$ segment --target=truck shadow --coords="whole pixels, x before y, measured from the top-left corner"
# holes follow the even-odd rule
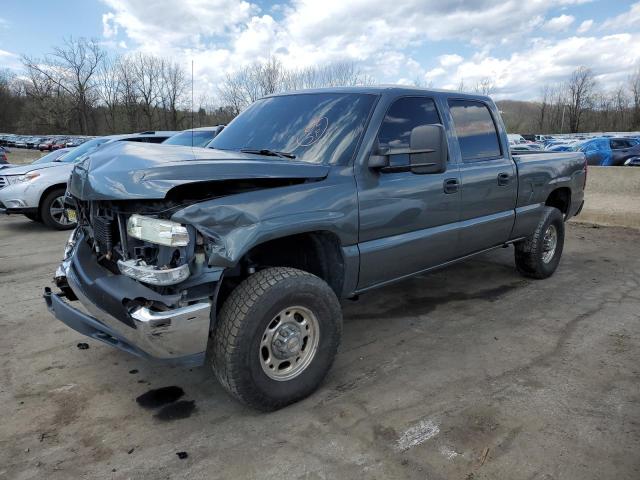
[[[522,278],[513,267],[512,250],[502,252],[487,254],[461,263],[443,270],[417,276],[363,295],[356,302],[344,301],[343,308],[345,324],[356,321],[402,318],[425,315],[434,311],[440,306],[453,302],[461,302],[474,300],[494,302],[510,292],[528,285],[529,281]]]

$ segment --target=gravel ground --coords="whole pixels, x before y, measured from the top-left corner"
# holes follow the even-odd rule
[[[321,389],[307,400],[272,414],[261,414],[239,405],[216,384],[207,366],[190,370],[153,365],[77,334],[48,314],[39,293],[48,285],[68,233],[52,232],[21,217],[0,217],[0,324],[4,330],[0,340],[0,478],[23,479],[118,478],[301,478],[516,479],[637,480],[640,476],[640,311],[638,230],[569,225],[564,258],[554,277],[543,281],[525,280],[513,270],[512,249],[503,249],[442,271],[409,280],[345,303],[344,341],[333,369]],[[160,393],[148,391],[171,386]]]

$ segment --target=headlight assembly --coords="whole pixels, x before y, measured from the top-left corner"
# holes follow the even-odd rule
[[[9,185],[32,181],[40,176],[40,173],[33,171],[35,172],[29,172],[23,175],[9,175],[5,176],[6,182]]]
[[[172,247],[187,246],[189,243],[189,235],[186,227],[173,221],[153,218],[135,214],[128,218],[127,227],[127,233],[131,236],[135,238],[153,243]]]

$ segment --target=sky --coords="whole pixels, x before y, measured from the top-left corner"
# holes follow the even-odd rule
[[[380,83],[418,84],[455,90],[462,81],[468,90],[485,78],[493,80],[493,98],[528,100],[538,98],[543,85],[565,81],[576,67],[586,66],[592,69],[601,88],[614,89],[625,82],[629,75],[640,66],[640,1],[600,0],[292,0],[285,1],[249,0],[3,0],[0,10],[0,66],[20,70],[20,54],[42,57],[68,36],[94,38],[115,55],[140,51],[172,58],[190,70],[193,59],[195,87],[200,94],[214,94],[217,82],[227,74],[255,61],[275,56],[292,69],[341,61],[354,62],[360,69]]]

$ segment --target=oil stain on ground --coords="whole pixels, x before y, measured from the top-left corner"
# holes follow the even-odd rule
[[[177,401],[181,397],[185,394],[182,388],[175,386],[169,386],[156,389],[152,389],[136,398],[136,402],[142,407],[148,409],[155,409]]]
[[[155,418],[162,421],[168,421],[182,419],[190,417],[191,415],[196,409],[195,401],[183,400],[165,406],[154,415]]]
[[[186,394],[183,389],[177,386],[169,386],[156,389],[152,389],[136,398],[136,402],[142,407],[146,409],[160,409],[154,414],[154,418],[161,421],[169,421],[182,419],[190,417],[196,409],[195,401],[191,400],[178,400]]]

